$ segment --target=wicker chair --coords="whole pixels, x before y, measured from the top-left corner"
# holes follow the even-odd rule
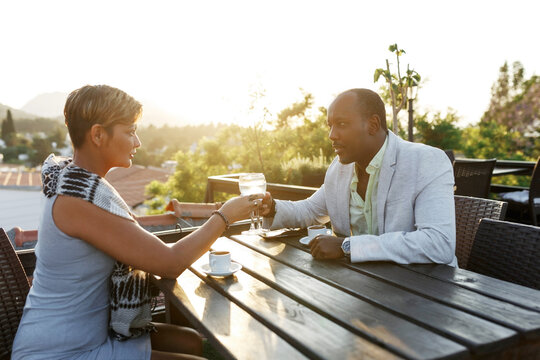
[[[9,359],[11,353],[12,345],[18,327],[29,288],[29,284],[24,270],[19,260],[11,242],[2,228],[0,228],[0,359]]]
[[[501,201],[478,198],[455,195],[456,231],[456,256],[458,260],[459,267],[463,268],[467,268],[469,257],[479,223],[482,218],[487,218],[499,220],[503,220],[506,212],[507,203]]]
[[[501,199],[508,202],[509,206],[509,210],[515,211],[520,214],[521,219],[524,219],[526,214],[530,215],[531,224],[535,226],[539,226],[538,216],[540,216],[540,157],[539,157],[533,170],[530,186],[528,190],[507,192],[498,194]]]
[[[479,160],[468,160],[456,159],[454,162],[454,174],[456,188],[455,195],[471,196],[479,198],[487,198],[488,196],[491,182],[492,173],[497,159]]]
[[[469,261],[468,270],[540,290],[540,227],[510,222],[487,219],[482,219],[477,232]]]
[[[449,149],[448,150],[444,150],[446,154],[451,162],[453,164],[455,160],[455,155],[453,150]]]

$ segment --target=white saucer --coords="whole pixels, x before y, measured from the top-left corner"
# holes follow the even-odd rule
[[[231,266],[229,270],[230,271],[222,272],[212,272],[208,263],[201,266],[202,271],[206,274],[210,276],[214,276],[223,277],[229,276],[233,274],[242,268],[241,264],[235,262],[231,262]]]
[[[311,241],[314,238],[312,237],[306,236],[299,239],[299,242],[304,245],[309,245]]]

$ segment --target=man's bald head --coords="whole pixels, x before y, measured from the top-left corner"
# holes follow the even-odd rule
[[[386,112],[384,103],[378,94],[371,90],[360,88],[348,90],[338,95],[336,99],[344,95],[353,94],[356,96],[357,109],[360,115],[365,119],[369,118],[374,115],[377,115],[380,121],[381,128],[386,132],[388,131],[386,120]]]

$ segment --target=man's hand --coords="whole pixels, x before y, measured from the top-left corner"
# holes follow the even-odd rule
[[[310,243],[310,248],[312,256],[317,259],[336,259],[344,256],[341,246],[344,238],[332,236],[324,235],[317,235]]]
[[[266,192],[264,197],[263,197],[261,206],[259,210],[260,211],[260,215],[264,217],[270,213],[272,202],[272,197],[270,193],[268,192]]]

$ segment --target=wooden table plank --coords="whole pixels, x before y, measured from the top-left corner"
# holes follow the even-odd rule
[[[502,300],[506,302],[532,310],[540,312],[540,291],[519,285],[494,279],[484,275],[461,269],[457,269],[441,265],[433,264],[431,265],[406,265],[404,267],[440,280],[452,283],[496,299]]]
[[[500,324],[520,332],[525,339],[540,339],[540,313],[498,300],[458,286],[450,287],[444,282],[421,273],[415,272],[404,267],[392,268],[380,263],[362,263],[347,265],[360,271],[384,280],[393,284],[451,306]]]
[[[190,271],[186,270],[177,280],[169,279],[157,279],[153,277],[153,281],[163,292],[167,298],[199,331],[205,335],[216,349],[227,359],[248,359],[256,357],[258,359],[307,359],[304,355],[257,320],[253,319],[251,315],[204,282]]]
[[[519,339],[516,332],[478,317],[430,300],[389,284],[347,269],[340,262],[315,260],[308,252],[289,246],[277,252],[273,242],[254,236],[233,236],[233,238],[252,246],[258,250],[276,258],[292,267],[296,267],[307,273],[321,278],[338,287],[387,310],[445,336],[468,347],[473,354],[478,355],[492,353],[517,343]],[[298,245],[297,239],[289,238],[281,241]]]
[[[198,273],[209,284],[213,287],[221,289],[226,295],[230,299],[287,341],[311,359],[350,359],[354,358],[371,359],[397,359],[397,356],[343,328],[310,309],[264,283],[243,271],[239,271],[234,276],[223,278],[204,277],[203,273]],[[192,268],[195,271],[208,261],[204,260],[195,263]]]
[[[397,354],[410,358],[460,358],[469,357],[466,348],[441,336],[392,314],[356,297],[341,291],[312,277],[256,252],[241,244],[222,238],[217,241],[215,245],[216,249],[226,249],[230,251],[234,259],[243,265],[246,272],[258,277],[266,283],[287,295],[319,312],[331,320],[352,331],[390,349]],[[273,242],[274,252],[278,253],[286,248],[285,244]]]

